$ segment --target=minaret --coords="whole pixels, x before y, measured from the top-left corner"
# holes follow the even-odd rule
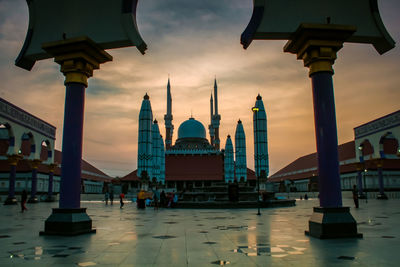
[[[172,141],[173,131],[174,127],[172,123],[173,118],[172,113],[172,100],[170,88],[170,80],[168,77],[167,92],[167,112],[164,117],[165,122],[166,136],[165,143],[167,151],[172,145]]]
[[[213,123],[212,123],[214,130],[215,137],[214,141],[215,143],[215,147],[218,151],[220,148],[219,129],[220,121],[221,117],[218,113],[218,100],[217,83],[215,78],[214,85],[214,103],[215,107],[214,108]]]
[[[225,181],[226,183],[235,181],[234,180],[234,162],[233,147],[230,135],[228,135],[227,138],[225,147],[224,166],[224,173]]]
[[[243,181],[247,181],[247,171],[246,150],[246,139],[245,134],[241,120],[239,119],[236,129],[235,136],[235,176],[239,182],[243,177]]]
[[[162,135],[160,135],[160,139],[161,162],[160,175],[160,179],[159,181],[163,184],[165,184],[165,154],[164,143]]]
[[[142,103],[139,115],[139,123],[138,146],[138,168],[137,173],[138,177],[143,178],[142,173],[146,172],[149,178],[153,177],[152,176],[152,163],[153,165],[152,158],[152,122],[153,118],[150,100],[146,92]]]
[[[158,123],[155,119],[152,125],[152,161],[153,163],[151,181],[154,177],[158,182],[160,179],[161,160],[161,156],[160,137],[160,133]]]
[[[254,107],[258,108],[258,112],[254,112],[253,115],[254,139],[254,152],[255,166],[256,174],[260,175],[263,178],[267,178],[269,171],[268,143],[267,136],[267,120],[266,113],[262,99],[262,97],[258,94],[256,102]],[[265,177],[262,176],[265,171]]]
[[[214,145],[214,137],[215,133],[212,122],[213,122],[213,117],[214,113],[213,112],[213,97],[211,92],[210,103],[210,123],[209,128],[210,138],[210,142],[213,147]]]

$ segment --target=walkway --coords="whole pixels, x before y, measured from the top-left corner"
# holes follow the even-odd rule
[[[45,219],[50,215],[51,207],[57,207],[58,203],[42,203],[29,205],[26,213],[19,213],[19,206],[0,206],[0,266],[175,266],[215,266],[225,264],[231,266],[397,266],[400,261],[400,227],[400,200],[391,200],[385,201],[369,200],[367,205],[363,199],[359,210],[350,209],[359,224],[359,232],[364,234],[364,239],[319,240],[303,235],[313,208],[319,202],[312,200],[298,200],[295,207],[269,209],[262,209],[262,215],[257,217],[255,209],[216,210],[172,209],[138,211],[132,203],[127,203],[121,211],[117,202],[112,206],[106,206],[100,202],[84,202],[81,207],[87,207],[98,233],[73,237],[39,236],[39,231],[43,230]],[[345,200],[345,204],[352,206],[351,200]]]

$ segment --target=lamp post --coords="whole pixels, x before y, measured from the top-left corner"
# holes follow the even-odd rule
[[[258,146],[258,114],[259,108],[257,107],[252,107],[252,110],[255,115],[255,134],[254,138],[256,139],[255,145],[256,144],[255,158],[257,165],[256,163],[256,167],[260,168],[259,159],[259,154],[258,156],[259,151]],[[258,211],[257,215],[261,215],[260,210],[260,199],[259,201],[260,195],[260,184],[259,180],[260,176],[259,171],[255,168],[257,180],[257,203]]]

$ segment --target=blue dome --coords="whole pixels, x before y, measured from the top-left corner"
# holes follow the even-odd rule
[[[179,126],[178,133],[178,139],[185,138],[200,138],[205,139],[206,137],[206,131],[204,127],[201,122],[198,121],[193,118],[189,118],[191,119],[185,121]]]

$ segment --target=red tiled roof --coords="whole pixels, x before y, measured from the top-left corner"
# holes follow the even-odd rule
[[[82,171],[81,178],[88,180],[97,181],[110,181],[112,178],[89,163],[82,159]],[[17,167],[17,172],[31,172],[32,170],[30,164],[28,160],[24,159],[19,161]],[[9,172],[10,168],[9,164],[8,164],[7,160],[0,160],[0,172]],[[62,154],[59,150],[55,150],[55,154],[54,161],[57,164],[61,164],[62,160]],[[47,164],[40,164],[38,168],[39,173],[47,173],[49,172]],[[57,166],[54,171],[54,175],[61,176],[61,169]],[[83,171],[92,173],[91,174],[83,173]]]
[[[134,171],[121,178],[121,181],[139,181],[139,178],[137,176],[137,170],[134,170]]]
[[[279,181],[285,179],[289,179],[294,180],[307,178],[314,175],[314,176],[318,175],[317,167],[318,163],[316,153],[312,153],[299,158],[269,177],[269,181]],[[353,140],[349,142],[345,143],[338,146],[339,161],[343,161],[353,159],[355,158],[355,144]]]
[[[83,159],[82,160],[82,170],[89,172],[94,173],[98,175],[109,177],[111,179],[113,179],[106,174],[89,163]],[[57,150],[55,150],[55,154],[54,161],[61,164],[62,160],[62,155],[61,151]],[[87,174],[82,174],[85,175]]]
[[[313,153],[299,158],[288,165],[269,177],[269,181],[274,182],[285,180],[299,180],[309,178],[314,176],[318,176],[317,163],[317,157],[316,153]],[[354,140],[349,142],[345,143],[338,146],[339,160],[341,162],[353,159],[356,160],[355,147]],[[400,160],[396,159],[385,159],[383,162],[383,168],[387,170],[400,170]],[[339,166],[340,173],[346,173],[353,172],[357,171],[357,166],[355,162],[351,163],[343,164]],[[370,170],[373,169],[377,169],[375,160],[369,160],[365,162],[365,168]]]
[[[247,180],[256,180],[256,178],[255,171],[251,170],[252,169],[247,168]]]

